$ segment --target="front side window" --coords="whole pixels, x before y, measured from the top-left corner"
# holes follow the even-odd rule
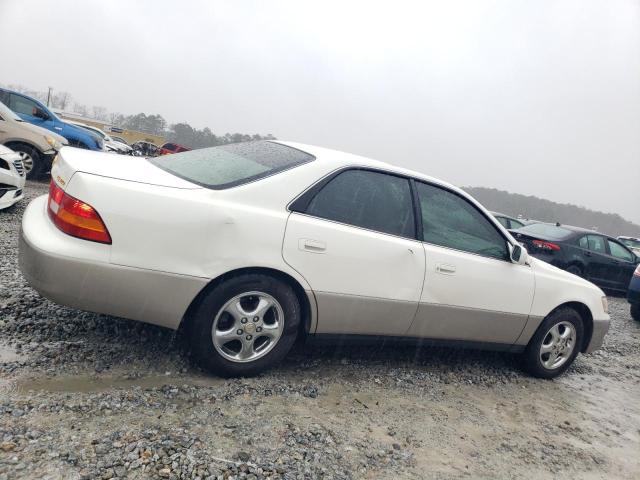
[[[179,177],[208,188],[217,189],[224,189],[254,181],[303,164],[312,161],[315,157],[303,151],[274,142],[268,141],[258,141],[224,145],[220,146],[189,151],[168,156],[149,158],[148,161],[162,169]]]
[[[626,261],[630,261],[630,262],[634,260],[632,253],[624,247],[616,242],[608,240],[609,249],[612,256]]]
[[[9,107],[15,112],[18,113],[32,116],[34,113],[34,108],[38,107],[36,103],[24,97],[14,94],[10,94],[10,103]]]
[[[351,225],[381,232],[411,238],[415,238],[415,225],[410,185],[407,179],[388,174],[364,170],[349,170],[339,174],[328,182],[315,196],[310,202],[305,212],[310,215]]]
[[[484,215],[465,199],[447,190],[424,183],[417,183],[417,191],[422,212],[423,236],[425,242],[467,252],[500,259],[508,260],[508,251],[506,241],[498,231]]]

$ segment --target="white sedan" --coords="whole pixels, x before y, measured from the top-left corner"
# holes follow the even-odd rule
[[[53,165],[50,194],[33,200],[24,214],[21,237],[21,268],[29,283],[45,296],[60,304],[186,330],[194,353],[205,368],[224,376],[247,376],[261,372],[283,358],[299,336],[340,337],[349,335],[419,339],[419,343],[482,347],[522,353],[524,368],[536,377],[553,378],[567,369],[579,352],[587,353],[599,348],[609,327],[606,298],[597,286],[529,256],[488,211],[460,189],[419,173],[333,150],[287,142],[261,141],[203,149],[157,158],[107,157],[102,153],[64,147]]]
[[[20,154],[0,144],[0,210],[10,207],[19,201],[24,197],[23,189],[24,189],[26,174],[23,158]]]

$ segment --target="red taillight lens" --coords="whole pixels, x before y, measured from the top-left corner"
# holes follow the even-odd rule
[[[640,277],[640,263],[636,268],[634,272],[634,276],[636,276]]]
[[[95,209],[89,205],[67,194],[52,180],[50,186],[48,205],[48,212],[51,219],[56,226],[62,231],[72,236],[83,239],[101,243],[111,244],[112,242],[110,235],[103,221]]]
[[[561,250],[560,246],[554,243],[549,242],[540,240],[533,240],[532,242],[534,246],[543,250],[552,251],[559,251]]]

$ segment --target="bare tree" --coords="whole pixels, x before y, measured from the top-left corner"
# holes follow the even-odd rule
[[[109,118],[107,109],[105,107],[97,106],[93,106],[92,109],[92,115],[95,119],[103,121],[108,121]]]

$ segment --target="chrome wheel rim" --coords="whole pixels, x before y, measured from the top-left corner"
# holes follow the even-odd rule
[[[33,169],[33,158],[28,154],[24,152],[19,152],[25,169],[25,172],[28,173]]]
[[[224,304],[217,314],[214,320],[211,333],[213,344],[217,352],[229,361],[244,363],[254,361],[264,356],[274,348],[282,334],[284,326],[284,312],[278,301],[270,295],[263,292],[253,291],[237,295]]]
[[[571,322],[563,321],[552,326],[548,331],[544,337],[540,349],[540,359],[543,366],[547,369],[551,370],[556,369],[565,364],[571,356],[575,348],[577,335],[575,327]]]

